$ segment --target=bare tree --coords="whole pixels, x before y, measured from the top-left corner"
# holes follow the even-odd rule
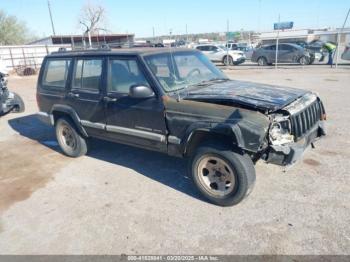
[[[99,27],[105,20],[105,18],[106,12],[104,7],[100,5],[93,4],[89,2],[84,6],[83,6],[79,20],[79,23],[84,26],[84,30],[92,34],[98,33],[99,29]]]

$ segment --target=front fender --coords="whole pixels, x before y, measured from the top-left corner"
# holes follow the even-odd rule
[[[196,122],[189,126],[181,143],[185,152],[187,146],[190,142],[192,137],[198,132],[207,132],[211,134],[220,135],[232,138],[232,143],[238,147],[244,150],[252,152],[257,152],[260,148],[264,141],[265,136],[268,129],[268,124],[262,125],[245,120],[238,121],[229,121],[224,123],[202,122]]]

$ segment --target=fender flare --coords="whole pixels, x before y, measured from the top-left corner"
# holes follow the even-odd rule
[[[72,120],[77,128],[78,130],[83,136],[88,137],[88,135],[86,131],[82,125],[81,126],[81,121],[78,115],[75,110],[71,107],[66,105],[59,104],[55,104],[52,108],[50,114],[54,115],[56,111],[57,112],[62,113],[69,115]]]
[[[182,152],[185,154],[189,146],[194,135],[198,132],[206,132],[209,134],[224,135],[232,138],[232,144],[237,146],[238,148],[247,150],[243,136],[240,128],[237,124],[227,123],[215,123],[217,124],[210,123],[206,123],[200,122],[202,123],[194,123],[196,124],[190,126],[187,130],[183,140],[182,141]]]

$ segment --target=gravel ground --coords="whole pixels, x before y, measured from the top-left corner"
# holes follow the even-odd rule
[[[235,207],[223,208],[209,204],[202,200],[186,176],[184,160],[171,158],[160,154],[101,141],[95,141],[89,155],[76,159],[67,158],[61,154],[54,136],[53,129],[42,124],[35,117],[36,110],[35,91],[36,77],[9,77],[9,87],[23,97],[27,107],[25,113],[8,115],[0,119],[0,254],[208,254],[350,254],[350,149],[349,131],[350,127],[350,66],[333,69],[323,66],[302,67],[298,66],[283,66],[279,69],[238,66],[225,71],[231,78],[235,79],[291,86],[316,91],[323,99],[328,115],[328,136],[316,144],[316,149],[307,151],[302,161],[284,172],[281,168],[259,162],[257,166],[257,180],[254,190],[247,200]]]

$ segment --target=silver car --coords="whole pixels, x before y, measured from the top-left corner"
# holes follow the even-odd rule
[[[314,54],[307,51],[303,48],[295,44],[283,43],[278,46],[278,54],[277,63],[298,63],[303,65],[312,63],[314,60]],[[275,63],[276,53],[276,45],[268,45],[255,49],[252,55],[251,60],[253,62],[257,62],[259,66],[270,65]]]
[[[202,44],[204,45],[199,45],[195,47],[196,49],[201,51],[213,62],[220,62],[226,65],[238,65],[245,62],[246,58],[244,54],[244,52],[237,50],[228,50],[224,45],[208,44]]]

